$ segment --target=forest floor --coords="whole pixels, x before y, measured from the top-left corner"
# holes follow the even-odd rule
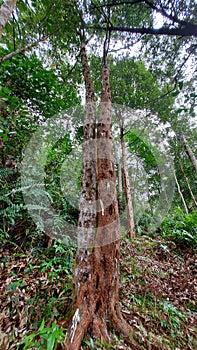
[[[174,349],[197,350],[197,253],[190,248],[178,247],[172,243],[157,239],[152,239],[148,237],[140,237],[132,240],[124,239],[122,243],[120,301],[124,317],[130,325],[143,349],[148,350],[167,350]],[[27,251],[10,243],[1,247],[1,262],[0,295],[1,299],[0,312],[1,329],[0,342],[0,350],[33,349],[53,350],[56,343],[63,341],[61,326],[71,300],[72,278],[73,249],[64,249],[57,243],[55,247],[35,252],[33,249]],[[80,349],[115,349],[119,350],[130,349],[117,335],[113,334],[114,345],[91,344],[90,340],[86,340]],[[25,338],[25,343],[21,343]]]

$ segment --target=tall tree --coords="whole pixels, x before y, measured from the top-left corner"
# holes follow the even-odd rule
[[[81,57],[86,89],[86,115],[90,120],[86,119],[88,123],[84,127],[84,139],[85,143],[83,159],[82,189],[81,196],[82,201],[81,212],[79,222],[79,237],[78,241],[79,245],[77,256],[77,266],[74,274],[75,278],[75,288],[74,292],[76,300],[74,308],[74,314],[72,318],[68,332],[65,350],[78,350],[86,332],[93,338],[99,339],[101,342],[110,343],[110,337],[107,324],[110,321],[114,328],[119,332],[123,333],[127,340],[138,349],[138,347],[134,340],[130,339],[130,332],[128,327],[122,316],[119,303],[119,268],[118,270],[120,251],[120,227],[116,194],[116,181],[114,164],[112,154],[111,117],[112,119],[111,96],[109,78],[109,72],[107,64],[107,48],[109,38],[106,37],[103,56],[102,67],[102,87],[100,111],[96,131],[95,128],[95,98],[93,85],[85,51],[84,43],[81,52]],[[97,163],[95,168],[94,152],[90,144],[87,146],[86,141],[97,141]],[[97,199],[97,216],[95,216],[95,199]],[[92,161],[89,164],[89,155]],[[95,177],[97,171],[97,179]]]
[[[91,177],[96,173],[92,170],[94,166],[92,162],[89,168],[83,166],[82,188],[85,190],[82,198],[91,200],[87,206],[88,210],[85,212],[83,205],[81,209],[82,216],[79,222],[80,228],[79,245],[74,276],[75,280],[73,312],[71,322],[68,330],[65,348],[69,350],[79,349],[83,337],[87,333],[92,337],[108,343],[110,341],[109,334],[107,327],[107,320],[113,325],[116,330],[123,333],[135,349],[140,347],[130,337],[130,332],[122,316],[118,299],[119,280],[118,267],[118,263],[120,251],[119,221],[115,191],[115,174],[111,151],[111,131],[110,127],[111,119],[111,97],[109,79],[109,72],[107,63],[106,46],[105,46],[102,64],[102,86],[100,114],[95,133],[97,133],[97,172],[97,184],[93,186],[93,190],[91,193]],[[98,212],[95,223],[95,206],[91,211],[92,203],[96,191],[97,207]],[[108,33],[113,31],[113,26],[111,29],[107,26],[101,28]],[[92,84],[88,78],[84,76],[84,80],[90,82],[85,84],[88,89]],[[104,20],[109,25],[111,20],[102,13]],[[86,129],[90,127],[85,122],[84,133],[85,140],[87,136]],[[100,6],[96,6],[92,1],[91,15],[93,7],[97,10]],[[87,28],[90,26],[82,21],[82,27]],[[83,247],[86,243],[91,243],[91,246]],[[108,7],[101,2],[101,6]],[[99,28],[93,25],[92,29]],[[95,16],[98,23],[98,16]],[[88,175],[88,181],[86,181]]]
[[[127,207],[128,227],[128,233],[130,238],[136,237],[135,236],[135,228],[134,217],[134,213],[131,195],[130,183],[128,170],[127,159],[125,142],[124,137],[124,132],[123,128],[124,127],[120,128],[120,139],[122,152],[123,166],[124,177],[125,187],[125,192]]]

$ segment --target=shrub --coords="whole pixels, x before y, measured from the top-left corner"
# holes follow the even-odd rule
[[[197,248],[197,212],[193,212],[189,214],[185,214],[180,208],[177,208],[171,212],[164,220],[161,227],[162,234],[163,238],[167,238],[173,241],[177,244],[187,246],[192,246],[193,248]]]

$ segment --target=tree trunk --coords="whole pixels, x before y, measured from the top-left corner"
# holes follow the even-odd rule
[[[188,188],[193,202],[195,207],[196,209],[197,207],[197,202],[194,195],[190,185],[189,182],[188,178],[187,177],[186,175],[185,178],[187,185]]]
[[[118,146],[117,148],[115,144],[115,149],[117,162],[118,170],[118,204],[119,214],[122,214],[123,210],[123,191],[122,174],[122,165],[121,158],[120,156]]]
[[[191,161],[196,172],[197,174],[197,160],[194,154],[187,141],[185,137],[183,137],[183,140],[186,152],[190,160]]]
[[[182,165],[180,161],[179,160],[179,164],[182,172],[184,176],[185,180],[187,184],[188,189],[190,193],[192,200],[194,204],[195,208],[197,208],[197,202],[194,195],[190,185],[189,182],[189,181],[186,175]]]
[[[123,206],[123,192],[122,175],[122,167],[120,159],[118,161],[118,206],[120,215],[121,215],[124,209]]]
[[[71,322],[67,334],[65,350],[76,350],[80,349],[81,342],[86,334],[94,340],[98,338],[101,342],[110,343],[110,337],[108,331],[109,324],[122,333],[132,345],[136,343],[130,339],[130,331],[121,314],[119,303],[119,271],[120,241],[120,230],[118,210],[115,188],[115,171],[112,156],[112,139],[110,131],[111,117],[111,100],[109,82],[108,69],[106,65],[103,65],[102,72],[102,85],[101,106],[100,115],[97,126],[97,168],[94,163],[84,164],[84,160],[88,159],[85,153],[83,160],[82,188],[81,195],[82,200],[79,224],[81,230],[82,240],[79,236],[79,245],[74,274],[74,288],[73,292],[75,304],[73,308],[73,312]],[[93,86],[84,47],[81,56],[84,76],[86,84],[86,101],[94,100]],[[90,128],[91,121],[84,126],[84,141],[94,136],[94,128]],[[95,216],[95,205],[91,206],[90,202],[94,200],[96,195],[97,201],[97,216]],[[95,116],[93,112],[89,114],[89,108],[86,108],[86,118]],[[97,169],[97,180],[95,181],[96,167]],[[87,199],[89,206],[83,204]],[[83,152],[88,152],[84,146]],[[136,344],[135,349],[139,349]]]
[[[178,191],[179,194],[183,203],[186,214],[188,214],[188,210],[187,205],[185,201],[184,197],[181,191],[180,186],[178,182],[178,179],[177,179],[175,171],[174,172],[174,176]]]
[[[8,0],[4,2],[0,8],[0,38],[2,37],[2,33],[6,24],[8,21],[10,16],[14,9],[16,5],[17,0]]]
[[[120,131],[120,135],[122,152],[123,164],[124,179],[125,183],[125,191],[127,207],[128,227],[128,233],[130,238],[136,237],[135,236],[135,230],[134,217],[132,201],[130,188],[130,184],[128,170],[126,153],[126,149],[125,145],[123,132],[123,128],[121,126]]]

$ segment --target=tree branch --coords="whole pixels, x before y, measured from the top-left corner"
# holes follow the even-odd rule
[[[172,21],[178,23],[182,25],[186,25],[185,26],[189,24],[190,23],[183,20],[181,20],[176,16],[169,15],[164,9],[163,7],[161,8],[159,8],[150,1],[148,0],[144,0],[144,3],[148,5],[151,8],[162,15],[162,16],[167,18]]]
[[[97,5],[93,4],[90,6],[94,9],[95,8],[99,9],[98,8],[108,7],[108,8],[117,6],[122,5],[133,5],[135,4],[144,2],[144,0],[134,0],[132,1],[124,1],[116,2],[114,1],[111,3],[101,5]]]
[[[17,50],[14,51],[6,55],[1,58],[0,59],[0,64],[12,58],[18,54],[22,53],[31,49],[34,47],[35,47],[41,42],[47,41],[48,37],[44,37],[46,38],[40,39],[38,40],[33,43],[17,49]]]
[[[190,22],[189,22],[179,19],[175,14],[174,16],[167,13],[161,5],[161,8],[160,8],[155,5],[149,0],[135,0],[131,1],[121,1],[117,2],[113,1],[111,4],[99,5],[94,5],[93,3],[93,7],[98,9],[100,7],[100,8],[107,7],[109,8],[117,6],[126,5],[133,5],[140,4],[144,3],[145,4],[150,8],[155,11],[161,14],[162,16],[167,18],[174,23],[177,23],[184,26],[194,25]]]
[[[197,37],[197,26],[196,24],[186,23],[188,24],[183,27],[179,28],[173,28],[163,27],[158,29],[152,28],[143,28],[145,27],[140,28],[120,27],[115,26],[111,26],[110,28],[98,26],[91,26],[88,28],[95,29],[105,31],[109,30],[112,31],[117,31],[122,32],[144,34],[157,35],[178,36],[184,37],[187,36],[192,36]]]

